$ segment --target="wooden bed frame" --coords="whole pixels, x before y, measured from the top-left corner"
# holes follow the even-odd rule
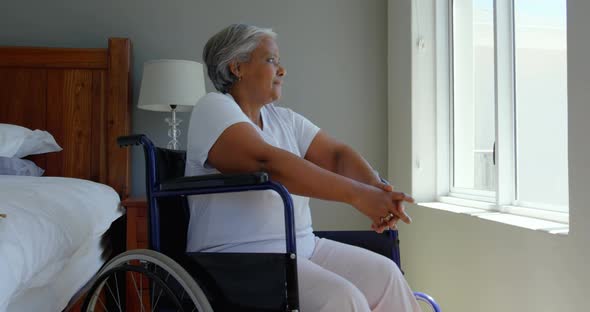
[[[118,136],[128,134],[130,129],[131,82],[130,78],[131,56],[131,45],[129,39],[111,38],[108,42],[108,48],[92,49],[17,47],[0,47],[0,123],[18,124],[28,128],[46,130],[53,135],[64,151],[29,157],[45,170],[45,176],[60,176],[86,179],[106,184],[114,188],[124,200],[129,195],[129,149],[119,148],[115,141]]]
[[[130,134],[131,78],[131,45],[129,40],[124,38],[109,38],[108,48],[88,49],[28,47],[0,47],[0,123],[16,124],[32,129],[46,130],[53,135],[64,151],[28,157],[46,171],[44,175],[86,179],[109,185],[117,191],[122,200],[129,196],[129,171],[130,149],[119,147],[116,142],[118,136]],[[79,304],[67,310],[79,311]],[[120,240],[124,241],[123,235]]]

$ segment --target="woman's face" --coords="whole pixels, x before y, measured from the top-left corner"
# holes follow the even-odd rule
[[[253,51],[248,62],[240,63],[238,66],[237,76],[242,78],[238,83],[248,94],[251,98],[260,103],[267,104],[278,100],[281,96],[282,79],[287,71],[279,63],[279,50],[275,41],[271,37],[266,37],[261,40],[259,44]]]

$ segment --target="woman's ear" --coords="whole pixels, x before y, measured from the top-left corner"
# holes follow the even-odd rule
[[[229,65],[230,72],[235,76],[238,77],[240,77],[240,68],[239,63],[234,61],[235,62],[231,62]]]

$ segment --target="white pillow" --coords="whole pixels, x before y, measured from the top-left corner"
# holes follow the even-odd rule
[[[40,154],[52,152],[61,151],[62,149],[56,142],[52,135],[46,131],[38,130],[33,131],[27,128],[10,124],[4,124],[0,123],[0,157],[14,157],[21,158],[30,155]]]
[[[44,171],[43,169],[39,167],[33,162],[29,160],[24,159],[14,158],[0,157],[0,175],[9,175],[28,176],[32,176],[39,177],[43,175]]]

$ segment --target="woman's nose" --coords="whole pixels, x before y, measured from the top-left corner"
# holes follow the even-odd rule
[[[286,75],[286,69],[281,65],[280,64],[277,72],[277,75],[280,77],[282,77]]]

